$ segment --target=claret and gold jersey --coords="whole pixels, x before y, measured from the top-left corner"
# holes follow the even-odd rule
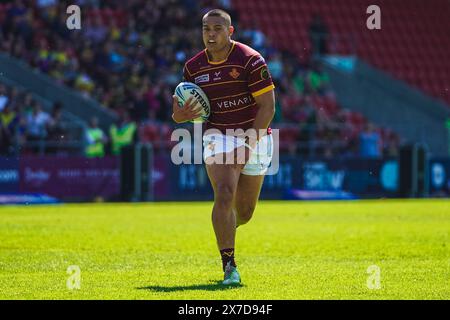
[[[236,129],[240,128],[244,130],[252,128],[257,111],[256,103],[254,98],[275,88],[274,87],[271,76],[264,58],[255,50],[241,43],[233,41],[232,47],[227,58],[219,62],[214,62],[210,61],[205,49],[188,61],[186,63],[184,67],[184,77],[185,81],[192,82],[201,87],[208,97],[210,102],[211,113],[206,125],[205,129],[216,128],[225,133],[225,129]]]

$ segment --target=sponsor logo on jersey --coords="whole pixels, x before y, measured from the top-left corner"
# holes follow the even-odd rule
[[[199,76],[195,78],[195,82],[196,84],[201,83],[209,82],[210,76],[209,78],[209,74],[206,74]]]
[[[214,72],[214,76],[213,81],[218,81],[222,79],[220,76],[221,72],[221,71],[217,72]]]
[[[236,68],[233,68],[231,72],[229,72],[229,74],[232,78],[237,79],[240,75],[240,74],[237,70]]]
[[[222,101],[217,103],[217,105],[220,109],[225,108],[225,109],[229,108],[242,106],[247,105],[252,103],[251,97],[249,96],[246,97],[237,99]]]
[[[262,68],[260,75],[261,75],[261,79],[265,80],[269,79],[270,76],[268,71],[266,67]]]
[[[259,57],[256,61],[253,62],[251,66],[254,67],[261,62],[264,63],[265,63],[265,61],[263,57]]]

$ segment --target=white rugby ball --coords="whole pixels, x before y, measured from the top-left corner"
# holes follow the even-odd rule
[[[189,82],[182,82],[178,84],[175,90],[175,94],[178,98],[178,102],[180,107],[184,107],[185,102],[191,97],[197,101],[197,108],[202,108],[202,112],[201,116],[197,118],[192,120],[191,122],[196,123],[200,123],[204,122],[209,118],[210,112],[210,106],[209,99],[201,88],[197,85],[193,83]]]

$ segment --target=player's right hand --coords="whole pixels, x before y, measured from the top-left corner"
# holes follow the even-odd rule
[[[173,97],[173,113],[172,117],[175,122],[180,123],[186,122],[197,118],[201,116],[202,112],[202,107],[198,106],[198,102],[191,97],[187,100],[181,109],[178,103],[178,98],[175,94]]]

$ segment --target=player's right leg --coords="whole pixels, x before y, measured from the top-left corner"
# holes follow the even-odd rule
[[[235,232],[234,228],[236,223],[234,214],[232,212],[233,201],[236,191],[242,166],[223,164],[211,164],[205,166],[214,191],[214,204],[212,214],[212,220],[219,250],[230,248],[234,248],[234,242]]]
[[[240,283],[240,276],[237,270],[234,258],[235,239],[236,229],[236,218],[232,208],[234,198],[239,178],[243,165],[219,164],[206,165],[206,169],[214,191],[214,204],[212,214],[212,222],[219,250],[221,255],[224,274],[224,279],[223,284],[227,285]]]
[[[240,284],[240,278],[234,259],[235,238],[236,230],[236,217],[232,209],[234,199],[238,183],[239,177],[245,163],[237,164],[234,158],[234,149],[239,146],[235,137],[227,136],[220,133],[216,133],[204,136],[204,158],[209,179],[214,191],[214,203],[212,215],[212,220],[218,246],[220,251],[224,273],[224,284]],[[241,149],[243,147],[241,142]]]

